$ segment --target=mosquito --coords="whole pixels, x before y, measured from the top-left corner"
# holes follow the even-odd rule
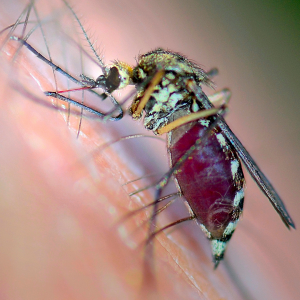
[[[233,234],[243,210],[245,180],[242,168],[242,161],[252,177],[269,200],[287,228],[295,228],[294,223],[281,199],[269,181],[242,144],[229,127],[223,117],[230,97],[230,92],[227,88],[208,97],[203,90],[203,86],[213,87],[212,77],[218,73],[215,69],[205,73],[198,65],[179,53],[159,48],[139,56],[136,65],[132,66],[122,61],[115,61],[113,65],[108,68],[93,49],[100,64],[103,73],[94,79],[82,74],[80,81],[63,70],[32,47],[23,37],[11,36],[10,39],[18,42],[55,70],[59,72],[80,86],[77,90],[87,90],[94,93],[102,99],[109,98],[115,106],[113,110],[107,113],[94,109],[64,95],[71,90],[61,91],[45,91],[45,95],[65,101],[97,115],[103,120],[119,120],[123,118],[124,114],[123,106],[115,99],[112,93],[132,84],[136,88],[136,94],[128,110],[134,121],[143,118],[143,126],[157,135],[167,134],[167,145],[170,162],[170,169],[159,181],[156,185],[155,201],[153,203],[154,211],[151,220],[154,225],[157,213],[161,211],[157,209],[158,203],[167,198],[162,196],[162,191],[173,176],[178,189],[178,193],[186,202],[189,208],[190,216],[176,221],[158,230],[152,226],[147,242],[151,241],[159,232],[183,222],[191,220],[195,220],[211,243],[213,260],[215,269],[224,257],[227,245]],[[88,41],[88,36],[73,9],[64,1],[76,19]],[[94,90],[99,88],[103,90],[103,94],[97,94]],[[218,107],[213,105],[220,102],[224,104]]]

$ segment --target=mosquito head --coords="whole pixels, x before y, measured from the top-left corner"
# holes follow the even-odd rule
[[[103,75],[101,75],[97,78],[96,83],[98,87],[101,87],[106,89],[110,93],[117,89],[121,89],[132,83],[132,75],[133,71],[132,67],[125,63],[124,62],[116,61],[109,70],[107,76]]]

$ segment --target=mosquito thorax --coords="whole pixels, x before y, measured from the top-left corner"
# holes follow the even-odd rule
[[[205,84],[211,86],[211,81],[203,70],[198,66],[179,53],[168,51],[159,48],[149,52],[138,57],[138,65],[133,69],[132,80],[137,87],[137,95],[132,104],[129,111],[133,117],[139,104],[150,84],[152,79],[159,70],[164,70],[164,75],[159,83],[155,86],[147,103],[143,110],[145,111],[144,124],[145,128],[155,132],[160,128],[169,123],[174,113],[179,110],[186,109],[193,112],[197,106],[201,110],[201,104],[195,105],[195,98],[193,93],[187,87],[187,82],[190,80],[196,81],[197,85]],[[140,115],[134,119],[140,118]]]

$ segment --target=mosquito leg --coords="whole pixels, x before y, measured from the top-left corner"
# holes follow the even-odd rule
[[[156,133],[159,134],[167,133],[173,130],[178,127],[190,122],[195,121],[201,118],[212,116],[217,114],[222,110],[224,110],[225,106],[221,106],[221,108],[214,108],[206,110],[204,110],[194,113],[184,116],[170,123],[159,129],[158,129]]]
[[[75,106],[76,106],[94,114],[98,115],[98,116],[103,118],[107,116],[107,115],[91,108],[70,98],[64,96],[56,92],[45,92],[45,95],[51,97],[56,98],[58,99],[74,105]],[[113,120],[117,118],[118,117],[112,117],[111,120]]]
[[[184,222],[186,221],[193,220],[196,218],[194,214],[193,216],[188,216],[190,217],[183,218],[172,223],[167,225],[152,233],[147,239],[145,245],[149,244],[156,235],[167,229]]]
[[[29,3],[24,9],[16,21],[12,26],[9,26],[0,31],[0,35],[1,34],[7,29],[10,29],[0,46],[0,49],[2,49],[6,43],[7,43],[11,36],[13,32],[14,32],[18,25],[27,23],[25,22],[21,22],[21,20],[27,11],[31,10],[32,3]]]
[[[225,88],[220,91],[215,93],[215,94],[208,96],[208,97],[210,101],[214,106],[218,107],[222,105],[228,105],[229,102],[231,97],[231,92],[230,90]]]
[[[87,86],[86,86],[84,82],[77,79],[56,65],[51,61],[49,60],[37,51],[28,43],[24,40],[16,36],[12,36],[11,39],[17,41],[21,43],[30,51],[34,54],[41,60],[53,68],[53,70],[58,72],[60,73],[72,81],[81,86],[86,87],[88,91],[92,93],[101,98],[102,96]],[[67,102],[72,103],[75,105],[87,110],[100,116],[106,117],[108,115],[92,109],[88,110],[86,106],[77,102],[76,101],[69,98],[63,96],[60,98],[58,93],[54,92],[45,92],[46,96],[51,96]],[[109,94],[109,97],[119,112],[119,113],[120,114],[115,117],[111,117],[107,119],[111,120],[118,120],[122,118],[123,116],[123,111],[121,106],[113,96]]]
[[[94,86],[95,84],[95,80],[83,74],[81,74],[79,75],[82,80],[81,79],[81,83],[82,83],[88,86]]]
[[[132,117],[135,119],[139,119],[141,114],[143,110],[150,98],[153,92],[156,85],[160,82],[163,77],[165,73],[165,71],[163,70],[159,70],[154,76],[150,82],[150,84],[146,90],[143,97],[136,103],[131,107]]]
[[[154,183],[149,185],[148,185],[133,192],[129,193],[129,195],[130,197],[135,195],[150,188],[155,186],[156,184]]]
[[[72,81],[80,85],[83,85],[81,81],[78,80],[74,77],[69,74],[63,70],[58,66],[53,63],[37,51],[28,43],[24,40],[16,36],[11,36],[10,39],[13,40],[20,42],[22,44],[30,51],[34,54],[41,60],[50,66],[56,71],[60,73],[68,78]]]
[[[170,198],[176,197],[173,199],[172,199],[165,205],[161,208],[156,211],[155,213],[156,215],[164,210],[172,203],[176,200],[176,198],[180,196],[180,195],[177,191],[177,193],[170,194],[152,202],[140,208],[128,213],[127,215],[122,218],[121,217],[120,223],[123,222],[132,217],[138,213],[156,204],[164,201]]]
[[[176,199],[172,199],[162,207],[158,209],[155,213],[155,217],[166,209],[172,204],[173,204]],[[132,236],[133,235],[142,227],[143,227],[150,221],[147,219],[143,221],[142,224],[138,225],[140,226],[136,228],[137,229],[132,232]],[[147,241],[146,239],[146,243],[147,245]]]
[[[219,74],[219,72],[217,68],[213,68],[207,72],[206,73],[207,76],[211,79]]]

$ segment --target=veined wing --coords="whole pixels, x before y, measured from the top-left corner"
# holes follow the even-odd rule
[[[252,177],[256,182],[260,188],[268,198],[271,203],[280,216],[282,220],[288,228],[292,227],[295,228],[295,224],[287,211],[283,202],[278,194],[270,182],[259,168],[251,156],[240,141],[232,131],[229,127],[224,119],[221,115],[217,115],[219,119],[218,124],[221,129],[227,137],[238,153],[239,156],[247,168],[249,172]],[[198,99],[203,105],[205,109],[209,109],[213,107],[211,103],[208,98],[199,86],[195,84],[190,86],[193,91]]]

